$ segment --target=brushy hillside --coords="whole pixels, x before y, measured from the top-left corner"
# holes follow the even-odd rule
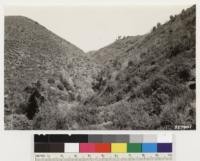
[[[92,53],[94,59],[97,63],[102,64],[107,67],[104,71],[102,71],[96,79],[93,86],[97,93],[97,94],[90,98],[85,102],[85,106],[91,106],[98,107],[94,110],[98,110],[99,116],[94,118],[99,118],[99,128],[103,126],[106,129],[174,129],[178,127],[176,125],[188,126],[190,128],[195,128],[196,119],[195,118],[195,76],[195,45],[196,17],[195,6],[183,11],[180,15],[170,16],[170,20],[162,25],[159,22],[156,27],[153,27],[151,33],[140,36],[130,36],[118,39],[113,44]],[[91,126],[92,128],[97,126]]]
[[[19,104],[12,103],[17,107],[12,116],[13,122],[11,129],[46,129],[129,129],[143,130],[154,129],[175,129],[179,128],[196,129],[196,107],[195,102],[196,98],[195,83],[195,55],[196,49],[195,45],[196,19],[196,8],[193,6],[178,15],[170,16],[169,21],[164,24],[159,23],[152,28],[151,32],[144,35],[123,37],[118,39],[113,43],[97,51],[93,51],[87,54],[85,59],[83,52],[65,41],[59,38],[58,48],[55,48],[56,55],[62,53],[66,53],[65,58],[51,69],[59,69],[60,65],[71,58],[81,58],[72,62],[79,63],[71,66],[72,69],[76,69],[77,74],[66,75],[62,75],[57,84],[57,76],[52,75],[52,78],[47,77],[47,84],[38,82],[40,76],[36,75],[29,77],[29,74],[38,74],[38,68],[34,69],[34,73],[22,67],[23,71],[27,70],[25,75],[19,74],[20,66],[24,64],[25,62],[13,67],[10,63],[22,62],[25,52],[41,56],[42,52],[38,53],[38,46],[31,51],[27,44],[32,39],[28,38],[23,44],[24,37],[28,36],[28,32],[19,42],[18,34],[12,47],[12,42],[13,36],[9,36],[6,32],[5,43],[5,59],[6,75],[10,75],[4,81],[8,85],[10,80],[18,83],[11,82],[11,86],[5,86],[13,89],[4,91],[7,92],[12,91],[19,88],[27,93],[34,93],[23,101],[18,101],[23,103]],[[80,86],[87,91],[90,90],[84,98],[79,93]],[[18,85],[20,81],[24,81],[30,78],[27,83],[33,82],[34,77],[37,82],[29,86],[22,82]],[[27,94],[24,97],[19,91],[19,98],[14,99],[23,100]],[[58,37],[48,31],[48,36],[52,35],[54,41]],[[14,97],[13,94],[5,93],[6,98]],[[44,42],[36,41],[42,48]],[[51,62],[51,57],[41,65]],[[11,120],[10,110],[8,110],[8,120]],[[37,65],[35,57],[32,61],[33,65]],[[33,118],[28,118],[32,113],[36,113]],[[23,46],[21,47],[15,46],[16,42]],[[48,53],[49,49],[44,49],[45,55]],[[67,53],[66,45],[71,47]],[[5,30],[8,30],[11,25],[7,25]],[[62,72],[68,71],[69,65]],[[13,55],[17,58],[10,61]],[[6,104],[8,109],[10,109],[10,104]],[[33,34],[29,33],[31,37],[39,32]],[[47,70],[46,69],[40,74],[44,74]],[[23,55],[17,59],[19,54]],[[17,34],[14,30],[12,34]],[[76,67],[82,65],[80,69]],[[8,74],[8,70],[13,72]],[[29,108],[37,106],[39,108]],[[40,26],[42,31],[45,29]],[[55,46],[55,42],[51,46]],[[13,50],[15,54],[11,54]],[[56,85],[58,89],[54,89]],[[34,96],[32,100],[30,96]],[[21,112],[23,108],[25,112]],[[20,77],[20,80],[15,79]],[[73,50],[77,52],[70,52]],[[25,61],[30,60],[26,58]],[[27,78],[23,80],[22,77]]]
[[[56,109],[54,106],[61,105],[63,101],[72,102],[77,99],[80,100],[94,93],[91,84],[93,78],[97,73],[96,65],[92,63],[83,51],[72,44],[59,37],[41,25],[34,21],[22,16],[6,16],[5,19],[5,113],[11,114],[21,110],[21,106],[25,103],[30,104],[32,96],[32,100],[37,99],[34,92],[38,90],[38,96],[44,97],[51,106]],[[54,97],[50,92],[54,94]],[[40,88],[36,90],[35,88]],[[33,109],[32,113],[34,113]],[[53,98],[46,98],[51,97]]]

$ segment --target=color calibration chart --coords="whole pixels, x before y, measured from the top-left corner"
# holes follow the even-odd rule
[[[141,135],[137,134],[133,135],[73,135],[53,134],[48,135],[34,135],[34,161],[101,161],[99,160],[106,161],[173,161],[173,135],[159,135],[149,134]]]

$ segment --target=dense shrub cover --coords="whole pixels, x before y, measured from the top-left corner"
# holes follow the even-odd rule
[[[5,129],[41,129],[45,130],[50,129],[120,129],[134,130],[159,129],[178,129],[176,127],[187,126],[191,129],[196,129],[196,107],[195,103],[196,97],[195,52],[196,12],[195,5],[178,15],[170,16],[170,20],[164,24],[158,23],[150,33],[140,36],[134,36],[120,37],[113,43],[97,51],[94,51],[86,57],[83,52],[70,44],[59,39],[59,43],[55,43],[55,35],[47,36],[41,28],[38,37],[34,37],[32,33],[25,35],[27,26],[19,25],[10,27],[14,29],[7,33],[7,37],[13,39],[5,39],[6,63],[6,68],[12,71],[5,81],[6,86],[5,93]],[[30,68],[35,75],[31,75],[26,67],[21,67],[22,58],[18,57],[15,59],[16,55],[11,52],[11,49],[18,51],[16,44],[25,50],[31,46],[32,51],[40,57],[35,60],[41,60],[39,51],[45,52],[46,56],[46,63],[39,63],[34,60],[30,60]],[[18,70],[12,70],[11,60],[16,60],[16,68],[21,70],[20,74],[16,72]],[[32,38],[27,43],[13,42],[20,38]],[[56,51],[59,56],[66,55],[54,61]],[[50,37],[50,41],[46,41],[46,37]],[[40,87],[36,84],[40,81]],[[64,43],[65,49],[61,48]],[[34,29],[34,34],[38,33]],[[37,38],[40,38],[36,44]],[[56,47],[55,44],[61,44]],[[4,74],[8,75],[8,71]],[[47,47],[48,49],[42,50]]]

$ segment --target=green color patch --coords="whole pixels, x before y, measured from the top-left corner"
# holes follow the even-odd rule
[[[137,153],[142,152],[142,144],[138,143],[128,143],[127,146],[127,152],[130,153]]]

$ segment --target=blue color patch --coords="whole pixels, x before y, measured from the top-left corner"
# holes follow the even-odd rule
[[[157,144],[155,143],[143,143],[142,146],[142,152],[147,153],[152,153],[157,152]]]

